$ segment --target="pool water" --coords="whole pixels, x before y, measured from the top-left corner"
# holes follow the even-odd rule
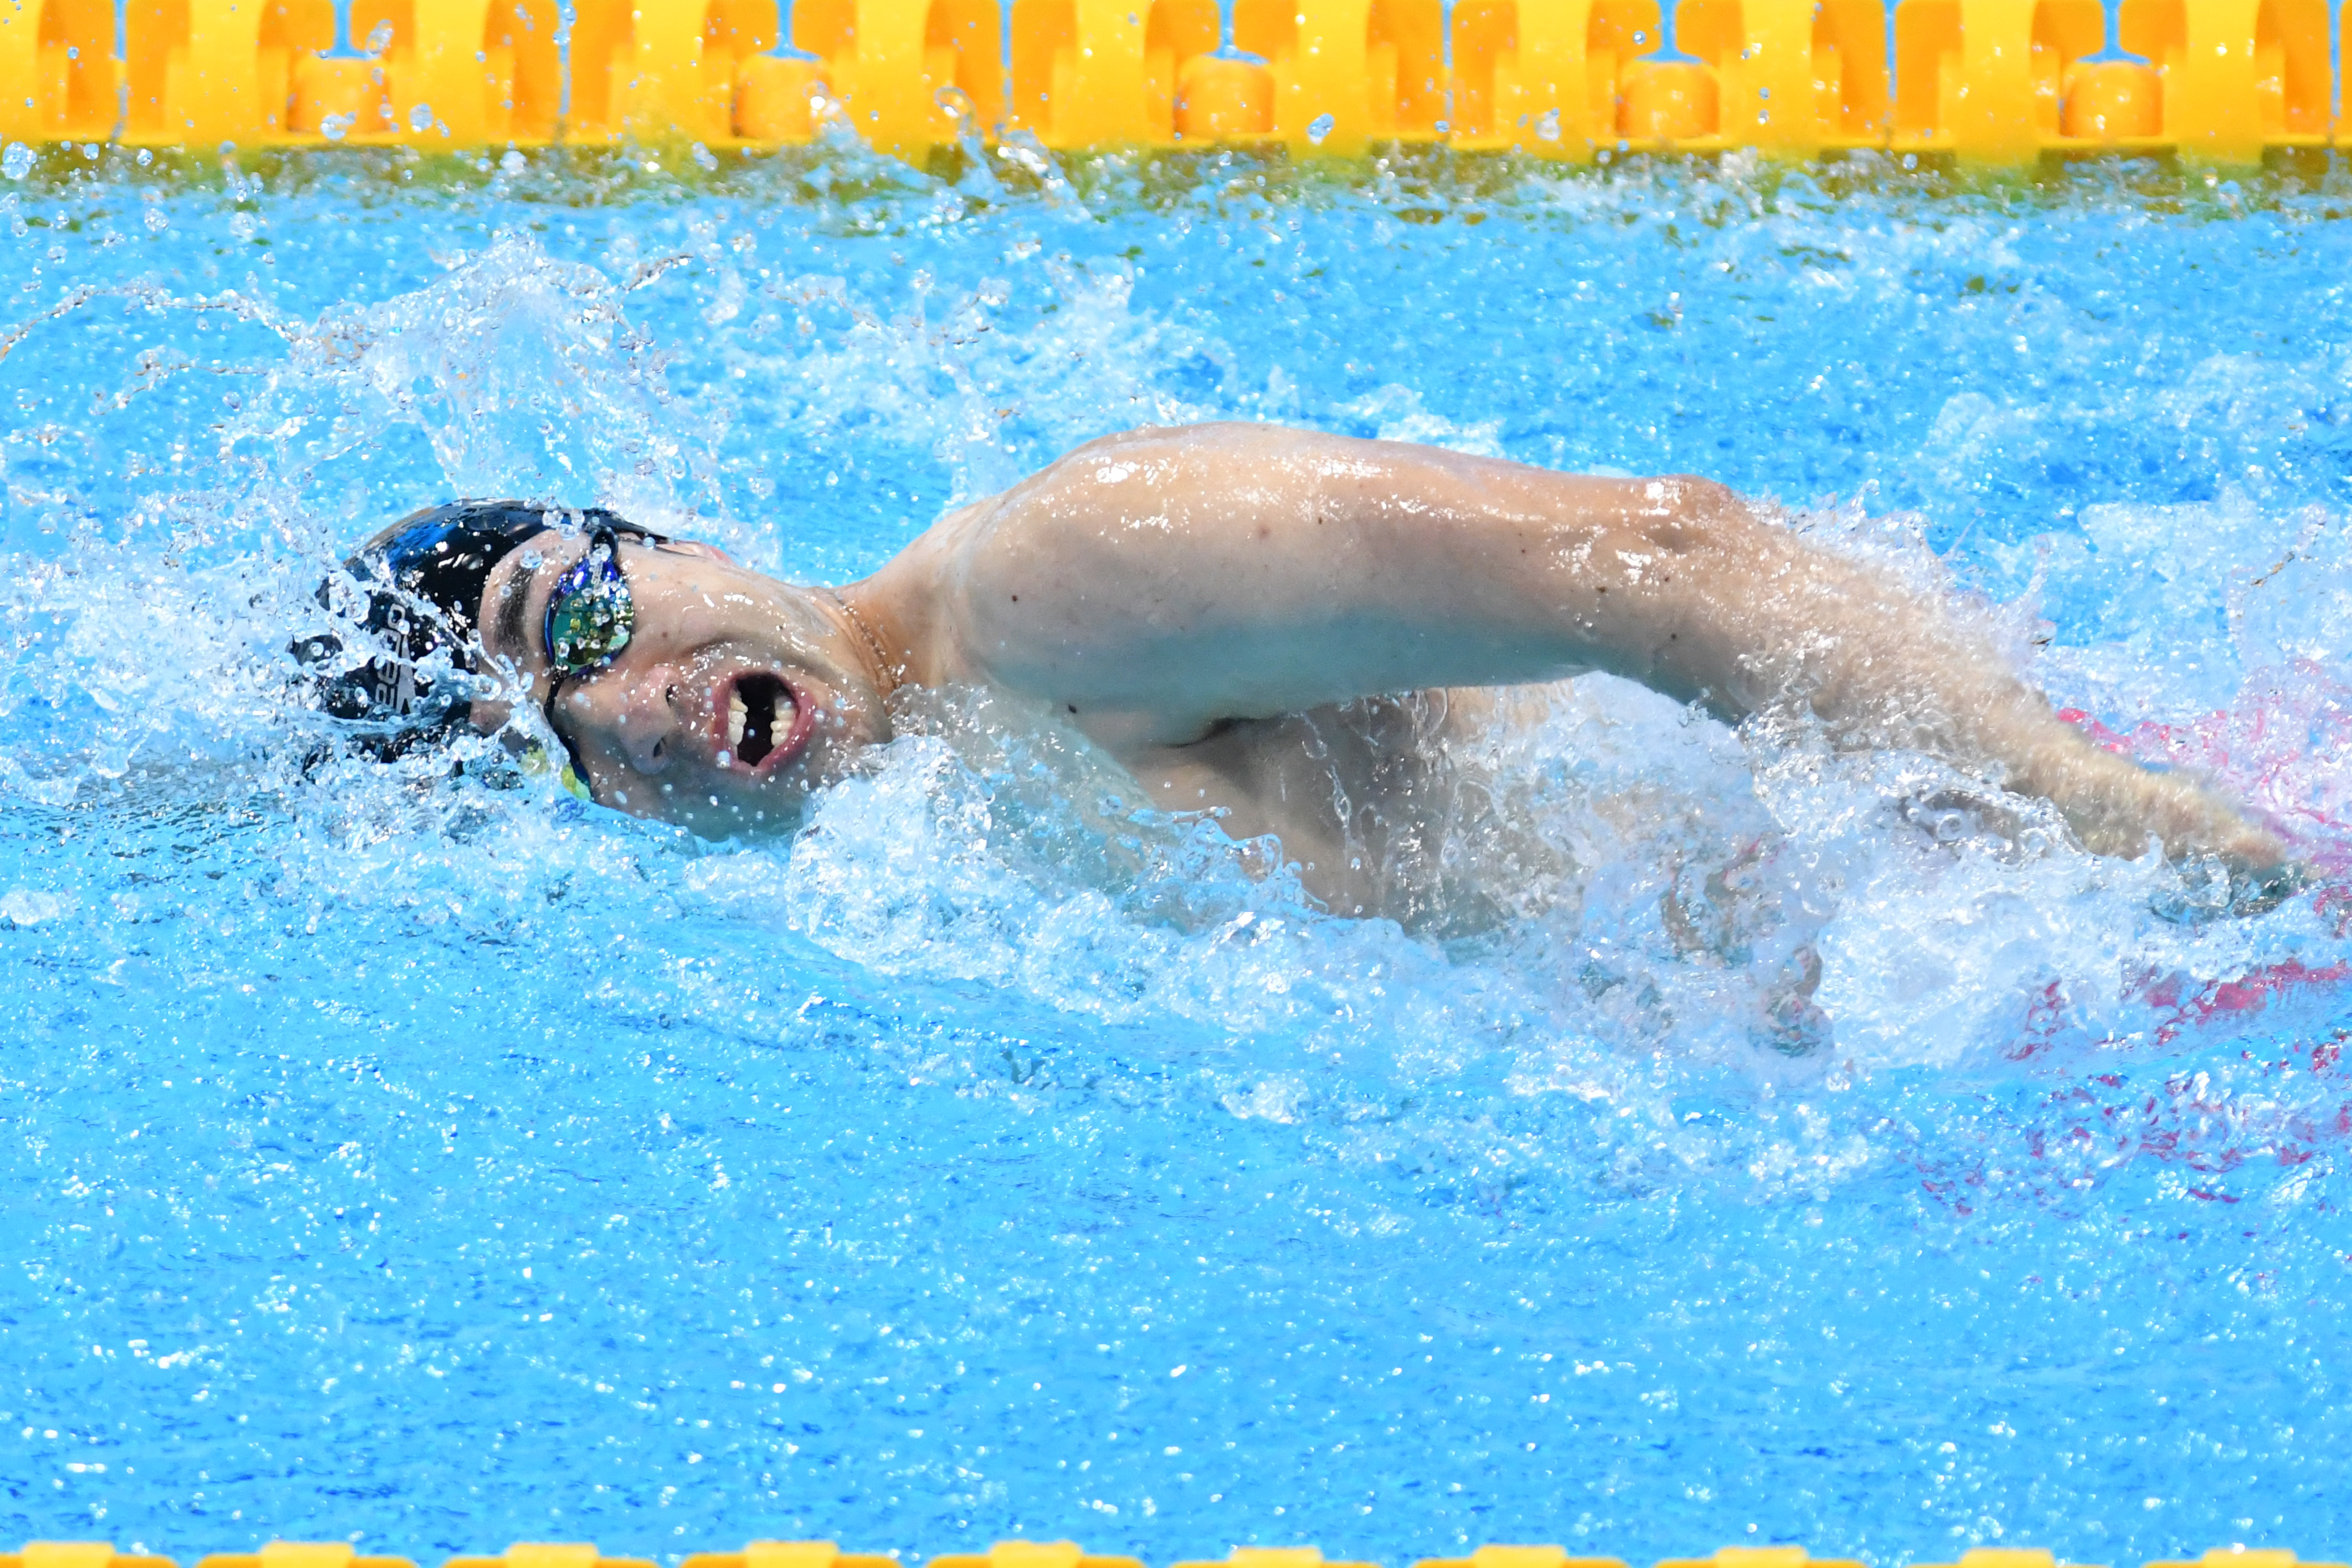
[[[218,171],[53,153],[4,188],[5,571],[0,571],[0,1539],[91,1537],[179,1555],[341,1537],[420,1557],[555,1538],[660,1557],[782,1536],[915,1555],[1062,1535],[1160,1561],[1297,1542],[1394,1564],[1495,1540],[1641,1559],[1769,1540],[1894,1563],[2009,1542],[2119,1564],[2236,1542],[2340,1552],[2352,1533],[2347,1352],[2352,816],[2352,185],[2324,169],[2250,181],[2102,167],[1963,188],[1931,172],[1416,162],[1306,174],[1232,156],[1056,165],[1032,147],[911,171],[839,145],[742,164],[514,155],[485,166],[353,154]],[[1212,821],[1144,814],[1075,738],[977,692],[946,695],[787,842],[709,844],[571,803],[547,781],[347,759],[287,691],[320,571],[388,518],[458,493],[605,501],[788,575],[835,580],[870,571],[940,512],[1107,430],[1206,417],[1277,420],[1582,468],[1707,473],[1977,616],[2086,727],[2152,762],[2207,771],[2297,835],[2321,881],[2259,917],[2212,917],[2193,875],[1998,837],[1927,758],[1834,755],[1806,733],[1734,731],[1616,681],[1579,681],[1539,731],[1460,745],[1447,885],[1412,922],[1334,918]]]

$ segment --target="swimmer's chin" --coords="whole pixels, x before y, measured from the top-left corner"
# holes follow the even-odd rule
[[[729,763],[689,778],[636,776],[625,785],[607,782],[593,792],[593,804],[639,819],[664,822],[711,845],[789,838],[803,827],[813,803],[832,788],[864,771],[870,748],[844,749],[823,744],[796,749],[773,773],[764,767]]]
[[[809,803],[804,799],[723,805],[689,813],[669,808],[671,803],[633,792],[600,793],[584,804],[642,821],[661,824],[681,830],[705,844],[715,846],[767,842],[791,838],[805,825]]]
[[[808,814],[805,802],[779,812],[773,810],[730,830],[709,824],[689,825],[688,830],[698,840],[714,846],[773,844],[792,839],[805,826]]]

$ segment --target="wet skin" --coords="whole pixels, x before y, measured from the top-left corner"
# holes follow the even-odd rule
[[[890,734],[877,664],[829,598],[744,569],[708,545],[620,543],[620,562],[637,610],[631,641],[612,665],[583,674],[552,678],[541,633],[547,598],[562,572],[590,548],[587,540],[549,531],[507,556],[486,584],[481,623],[489,668],[502,667],[539,703],[581,763],[594,799],[633,815],[671,820],[709,837],[793,826],[806,795],[838,777],[856,751]],[[748,745],[730,731],[730,710],[740,700],[765,719]],[[512,714],[505,702],[477,701],[474,721],[487,731],[503,728]],[[500,601],[520,593],[521,637],[509,639],[501,629]]]
[[[1687,477],[1630,480],[1571,475],[1428,448],[1244,424],[1131,431],[1082,447],[1013,489],[947,515],[874,575],[832,594],[766,579],[705,547],[621,547],[638,611],[635,640],[610,668],[562,683],[551,713],[584,761],[597,800],[716,835],[793,823],[805,794],[839,774],[858,748],[888,736],[887,694],[898,686],[982,682],[1049,708],[1083,731],[1171,808],[1223,807],[1235,835],[1278,832],[1297,859],[1333,839],[1328,789],[1301,789],[1287,718],[1385,693],[1531,684],[1604,668],[1736,721],[1760,710],[1809,710],[1841,745],[1914,747],[1991,773],[2012,789],[2051,798],[2086,847],[2103,854],[2213,855],[2246,869],[2279,865],[2284,846],[2191,779],[2147,772],[2090,745],[2007,666],[1981,632],[1881,575],[1765,521],[1724,486]],[[481,624],[494,628],[502,595],[523,592],[525,637],[486,650],[547,691],[538,626],[547,591],[585,543],[548,535],[535,570],[518,551],[489,582]],[[730,699],[789,692],[793,736],[750,765],[726,743]],[[483,703],[477,721],[495,728],[504,710]]]

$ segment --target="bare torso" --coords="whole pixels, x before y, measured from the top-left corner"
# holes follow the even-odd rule
[[[1497,727],[1538,721],[1546,707],[1539,692],[1456,687],[1318,707],[1298,713],[1230,721],[1194,743],[1141,748],[1124,760],[1153,805],[1167,810],[1213,809],[1234,838],[1276,835],[1309,890],[1337,912],[1414,919],[1440,900],[1446,836],[1457,828],[1465,807],[1452,749],[1491,736]],[[1470,809],[1487,805],[1482,794]]]

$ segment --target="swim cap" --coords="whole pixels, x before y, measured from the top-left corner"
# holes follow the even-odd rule
[[[477,624],[487,583],[498,563],[527,540],[554,528],[604,529],[655,543],[665,539],[604,510],[548,508],[523,502],[467,500],[421,510],[384,529],[344,562],[344,569],[365,589],[365,607],[337,605],[332,580],[320,584],[317,601],[352,622],[383,651],[358,668],[320,680],[317,699],[327,712],[359,726],[361,742],[387,760],[446,733],[470,717],[470,676],[477,670]],[[344,650],[341,637],[322,633],[296,643],[295,657],[307,667],[331,660]],[[436,651],[444,652],[450,674],[437,679],[419,668]]]

